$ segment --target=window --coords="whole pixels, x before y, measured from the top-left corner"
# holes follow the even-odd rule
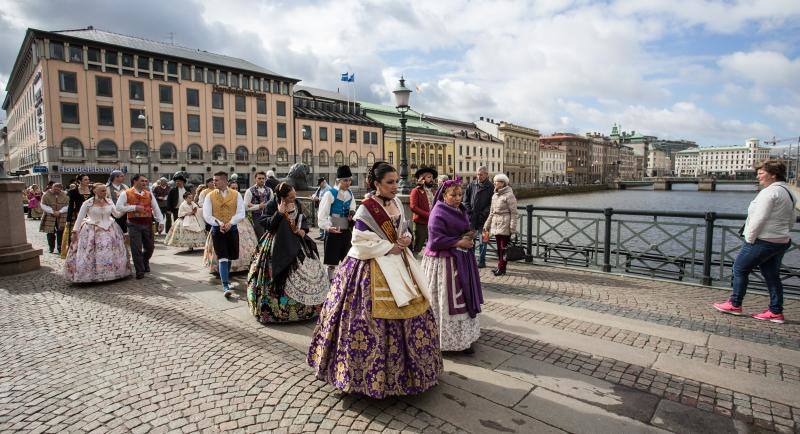
[[[212,150],[212,160],[215,161],[225,161],[227,158],[227,153],[225,148],[221,145],[215,145]]]
[[[344,155],[342,151],[336,151],[334,155],[334,165],[338,167],[344,165]]]
[[[213,133],[216,134],[224,134],[224,117],[216,117],[216,116],[212,118],[213,129]]]
[[[59,83],[60,91],[62,92],[77,93],[77,75],[73,72],[59,71]]]
[[[83,145],[78,139],[74,138],[67,138],[62,141],[61,147],[62,157],[83,157],[84,153]]]
[[[257,163],[267,163],[269,158],[269,151],[266,147],[261,147],[257,149],[256,157],[257,159]]]
[[[98,114],[98,125],[103,126],[114,126],[114,116],[113,107],[107,106],[97,106]]]
[[[236,95],[235,98],[235,110],[239,112],[245,112],[246,110],[245,97],[241,95]]]
[[[50,58],[58,60],[64,60],[64,47],[63,43],[57,42],[50,42]]]
[[[212,92],[212,108],[217,109],[223,109],[224,107],[224,103],[223,94],[220,92]]]
[[[375,157],[374,153],[370,152],[367,155],[367,164],[370,168],[375,162]]]
[[[132,68],[134,63],[133,58],[134,57],[130,54],[123,53],[122,56],[122,66],[125,67]]]
[[[302,138],[305,140],[311,140],[311,126],[307,125],[303,125],[302,128]]]
[[[236,119],[236,134],[239,135],[246,135],[247,133],[247,124],[246,119]]]
[[[262,82],[262,90],[265,92],[269,93],[270,91],[270,81],[266,79],[265,78]]]
[[[87,57],[88,61],[93,62],[100,62],[100,53],[99,49],[90,47],[87,51]]]
[[[139,128],[144,129],[146,126],[144,115],[144,109],[130,109],[131,128]],[[140,115],[142,116],[140,119]]]
[[[194,143],[190,145],[187,149],[187,159],[190,161],[195,161],[202,160],[203,151],[199,144]]]
[[[159,59],[154,59],[152,63],[153,69],[154,72],[163,73],[164,69],[164,61]]]
[[[69,103],[61,102],[61,117],[62,123],[75,124],[79,124],[79,112],[77,103]]]
[[[243,77],[242,80],[242,88],[250,90],[250,85],[249,78],[247,77]]]
[[[230,87],[239,87],[239,78],[238,74],[231,74],[230,79]]]
[[[191,114],[187,115],[187,123],[188,131],[191,132],[200,132],[200,116],[198,115]]]
[[[267,137],[267,122],[265,121],[257,121],[257,136],[262,137]]]
[[[394,163],[393,154],[394,153],[390,151],[389,153],[388,151],[388,163],[391,165],[395,164]]]
[[[378,143],[378,136],[377,132],[371,132],[370,135],[371,138],[370,143],[374,145],[377,145]]]
[[[191,70],[189,66],[187,65],[181,65],[181,73],[180,75],[182,80],[190,80],[191,78]]]
[[[319,165],[322,166],[328,166],[329,164],[329,155],[327,151],[323,150],[320,152],[319,159]]]
[[[216,72],[211,70],[208,70],[206,74],[206,81],[207,83],[216,84]]]
[[[363,144],[370,144],[370,136],[368,131],[364,131],[363,134]]]
[[[169,142],[166,142],[161,145],[159,152],[159,156],[161,160],[177,160],[177,150],[174,144]]]
[[[173,75],[177,75],[178,71],[177,64],[176,62],[167,62],[167,73]]]
[[[105,61],[106,65],[115,66],[119,65],[118,64],[118,59],[117,52],[111,51],[106,51],[105,54]]]
[[[70,62],[82,62],[83,54],[83,48],[80,46],[72,46],[72,44],[69,48],[69,56]]]
[[[338,128],[336,128],[335,131],[335,142],[342,142],[343,140],[343,130]]]
[[[150,69],[150,58],[145,56],[139,56],[137,61],[138,69],[142,71],[149,71]]]
[[[358,165],[358,155],[355,151],[351,151],[349,155],[349,165],[352,167],[357,167]]]
[[[97,156],[101,158],[116,158],[118,155],[118,150],[117,146],[113,140],[105,139],[98,142],[97,147]]]
[[[249,161],[249,152],[247,148],[243,146],[238,146],[235,152],[235,160],[238,162],[245,162]]]
[[[328,141],[328,131],[327,127],[320,127],[319,130],[319,140],[322,141]]]
[[[266,98],[264,97],[258,97],[256,98],[257,106],[257,113],[260,114],[266,114],[267,112]]]
[[[173,104],[173,90],[171,86],[161,85],[159,87],[159,99],[160,103],[169,104]]]
[[[225,86],[229,85],[228,84],[228,73],[224,72],[220,72],[218,75],[218,84]]]
[[[277,101],[276,104],[276,112],[277,116],[286,116],[286,105],[284,101]]]
[[[357,143],[357,131],[355,130],[349,130],[349,139],[350,143]]]
[[[313,155],[312,151],[309,149],[305,149],[302,153],[302,162],[307,165],[311,166],[313,163],[312,164]]]
[[[198,89],[194,89],[188,88],[190,89],[186,89],[187,105],[187,106],[198,107],[200,106],[199,95],[199,91]]]
[[[286,149],[281,147],[277,151],[277,159],[278,163],[288,163],[288,153]]]
[[[144,101],[144,89],[143,82],[139,81],[129,81],[129,98],[132,100]]]
[[[204,80],[204,71],[203,67],[195,66],[194,71],[194,81],[197,82],[203,82]]]
[[[284,123],[278,123],[277,126],[277,137],[280,138],[286,138],[286,124]]]
[[[147,145],[141,141],[137,141],[130,145],[130,154],[132,159],[136,159],[137,157],[142,158],[147,158],[149,154]]]
[[[160,112],[160,117],[161,129],[163,130],[174,131],[174,116],[172,112],[165,112]]]
[[[113,96],[112,89],[112,81],[110,77],[100,76],[95,76],[96,88],[96,96],[111,97]]]
[[[272,84],[273,84],[272,89],[272,93],[278,94],[279,92],[280,94],[280,83],[277,81],[273,81]]]
[[[283,82],[281,86],[281,93],[284,95],[288,95],[289,93],[289,88],[288,83]]]

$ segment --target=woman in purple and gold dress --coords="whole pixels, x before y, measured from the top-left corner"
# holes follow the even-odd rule
[[[387,396],[418,394],[434,386],[442,370],[442,361],[436,322],[430,307],[430,297],[425,276],[408,248],[411,241],[400,200],[396,198],[398,178],[396,170],[386,162],[376,162],[369,171],[368,183],[376,192],[364,200],[356,212],[351,248],[346,258],[338,268],[315,330],[307,358],[317,377],[348,393],[356,393],[379,399]]]

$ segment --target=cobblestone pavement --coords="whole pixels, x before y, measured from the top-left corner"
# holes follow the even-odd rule
[[[45,252],[42,271],[0,279],[0,431],[55,432],[426,432],[535,432],[564,430],[709,432],[758,429],[795,433],[800,425],[800,409],[777,400],[724,388],[725,384],[692,380],[637,363],[627,363],[599,352],[583,351],[519,333],[504,324],[484,326],[475,357],[446,355],[446,371],[439,386],[421,396],[379,401],[340,393],[313,377],[302,350],[312,325],[264,327],[242,313],[242,302],[228,303],[217,293],[195,292],[209,286],[208,275],[199,271],[198,255],[171,257],[171,251],[157,245],[164,254],[153,259],[154,274],[142,280],[128,279],[110,284],[71,286],[59,274],[64,261]],[[558,268],[514,264],[506,276],[494,277],[485,269],[481,276],[486,288],[496,293],[565,306],[759,343],[791,352],[800,349],[800,325],[795,321],[782,326],[716,314],[707,306],[727,294],[701,287]],[[655,334],[543,312],[489,296],[484,307],[486,316],[554,330],[629,348],[631,353],[644,352],[682,357],[689,363],[738,375],[758,376],[768,383],[800,386],[800,364],[755,357],[734,348],[721,350]],[[40,247],[46,244],[36,222],[27,222],[30,242]],[[800,302],[787,300],[786,317],[800,319]],[[745,307],[756,311],[764,301],[764,296],[749,295]],[[547,383],[548,374],[569,382],[573,390],[564,392],[557,383]],[[525,377],[522,364],[550,373]],[[606,405],[609,394],[617,396],[623,404]]]

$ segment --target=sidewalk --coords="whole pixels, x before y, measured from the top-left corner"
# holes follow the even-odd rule
[[[262,326],[250,315],[243,293],[244,276],[238,276],[240,299],[226,302],[215,278],[200,268],[202,253],[184,254],[158,244],[151,276],[139,281],[130,279],[108,285],[68,286],[60,276],[61,259],[45,253],[41,272],[0,279],[0,332],[4,338],[0,361],[0,430],[159,432],[211,430],[251,432],[500,432],[746,432],[754,430],[797,432],[800,423],[800,301],[787,300],[785,313],[790,322],[780,325],[719,314],[709,306],[728,294],[709,288],[560,268],[513,264],[502,278],[482,269],[486,303],[480,318],[483,332],[473,356],[445,354],[445,371],[438,386],[419,396],[379,401],[339,393],[314,377],[304,360],[314,323]],[[766,305],[766,296],[747,295],[745,311],[759,311]],[[38,247],[45,243],[35,224],[28,222],[29,240]]]

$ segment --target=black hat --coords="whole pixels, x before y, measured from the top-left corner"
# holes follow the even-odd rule
[[[180,180],[184,182],[184,183],[187,181],[183,174],[178,174],[174,176],[173,176],[172,180],[175,181]]]
[[[352,178],[352,173],[348,165],[343,165],[338,168],[336,174],[336,179]]]
[[[434,179],[438,177],[438,173],[436,169],[432,167],[424,167],[417,170],[414,175],[415,179],[419,179],[420,177],[426,173],[431,173]]]
[[[325,178],[323,177],[319,177],[317,181],[318,184],[323,182],[324,180],[325,182]]]

